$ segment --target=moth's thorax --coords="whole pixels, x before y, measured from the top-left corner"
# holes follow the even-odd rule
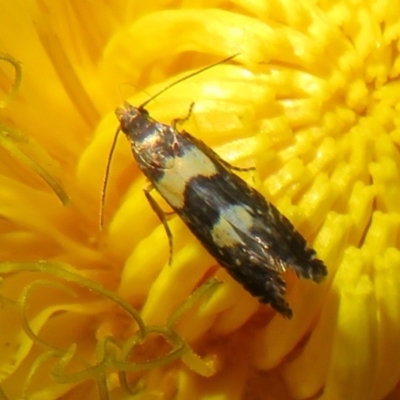
[[[138,164],[145,173],[145,166],[162,170],[170,168],[176,156],[175,136],[176,132],[171,126],[156,122],[150,118],[146,110],[134,107],[126,104],[124,108],[118,109],[117,114],[121,129],[127,137],[131,144],[133,154]]]

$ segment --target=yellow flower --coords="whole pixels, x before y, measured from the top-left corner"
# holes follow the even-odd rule
[[[400,3],[396,0],[368,2],[275,0],[231,1],[223,10],[217,1],[206,2],[209,8],[198,8],[202,2],[161,2],[95,2],[32,0],[22,2],[0,1],[0,276],[0,399],[129,398],[133,390],[139,399],[294,399],[317,398],[326,400],[397,399],[400,395],[400,309],[400,206],[400,103]],[[256,172],[241,174],[296,225],[327,266],[330,274],[322,286],[299,279],[287,272],[288,299],[295,316],[287,321],[249,295],[216,264],[177,217],[168,222],[174,237],[173,264],[167,266],[169,250],[166,233],[141,192],[147,182],[133,161],[129,146],[122,137],[113,156],[105,203],[103,232],[99,227],[100,199],[109,150],[118,124],[113,111],[124,99],[137,106],[160,89],[193,71],[239,52],[235,59],[179,83],[148,105],[153,118],[165,122],[185,117],[193,101],[193,113],[182,127],[214,148],[226,160],[237,166],[256,166]],[[215,274],[221,284],[206,279]]]

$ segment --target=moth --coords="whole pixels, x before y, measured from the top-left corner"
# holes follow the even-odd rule
[[[172,235],[168,226],[166,215],[151,195],[153,188],[163,197],[173,210],[183,221],[204,247],[229,274],[262,303],[269,304],[285,317],[291,318],[293,312],[285,299],[286,287],[282,273],[288,269],[293,269],[298,277],[312,280],[318,283],[322,281],[328,273],[323,262],[316,257],[316,253],[292,224],[278,209],[234,172],[241,168],[234,167],[222,159],[207,145],[187,132],[177,129],[177,119],[170,125],[159,122],[152,118],[144,107],[157,96],[172,86],[170,85],[138,107],[126,103],[116,110],[120,130],[125,134],[130,143],[135,161],[148,180],[150,184],[144,191],[146,198],[164,226],[172,249]],[[218,64],[230,60],[233,56],[195,72],[176,82],[173,85]]]

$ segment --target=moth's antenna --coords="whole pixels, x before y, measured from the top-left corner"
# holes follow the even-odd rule
[[[157,97],[171,88],[176,85],[184,81],[201,73],[218,65],[225,63],[230,60],[238,56],[241,53],[237,53],[224,59],[202,68],[175,81],[168,85],[158,92],[152,96],[137,108],[142,109],[149,103]]]
[[[106,191],[108,180],[110,174],[111,162],[116,145],[119,133],[121,129],[119,126],[114,136],[113,140],[107,160],[106,168],[102,187],[101,194],[100,215],[100,230],[103,230],[104,218],[105,201],[106,195]]]
[[[224,59],[214,63],[187,75],[173,82],[165,87],[157,93],[152,96],[138,107],[139,110],[142,109],[149,103],[157,97],[179,83],[203,72],[218,65],[225,63],[239,55],[241,53],[237,53]],[[102,230],[104,222],[104,215],[106,192],[108,179],[110,174],[111,162],[114,151],[116,146],[118,135],[121,130],[119,126],[115,134],[107,161],[106,168],[101,194],[100,217],[100,229]]]

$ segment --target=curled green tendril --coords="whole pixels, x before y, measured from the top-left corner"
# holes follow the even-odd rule
[[[53,176],[27,153],[22,150],[19,142],[22,140],[26,142],[23,144],[40,158],[44,160],[48,160],[49,156],[39,144],[34,142],[32,138],[26,138],[21,133],[11,129],[0,123],[0,145],[13,157],[28,167],[43,179],[61,201],[63,205],[67,205],[69,202],[69,198],[66,192]]]
[[[39,262],[35,263],[0,263],[0,274],[12,274],[29,271],[49,274],[63,281],[59,282],[51,281],[47,278],[38,280],[28,285],[22,292],[16,304],[20,310],[22,318],[22,328],[26,335],[37,345],[44,348],[44,353],[35,360],[31,368],[23,389],[25,394],[40,366],[50,358],[58,359],[49,373],[54,381],[61,384],[71,384],[92,379],[96,381],[99,395],[102,400],[110,400],[107,385],[107,372],[113,370],[118,372],[121,388],[131,395],[143,390],[143,383],[139,378],[134,387],[130,387],[127,377],[127,373],[137,372],[141,373],[167,365],[180,359],[190,368],[203,376],[212,376],[215,372],[215,360],[211,357],[204,359],[195,354],[187,343],[175,332],[173,328],[178,319],[199,301],[201,297],[213,292],[218,284],[217,280],[211,279],[199,287],[170,317],[165,326],[146,326],[138,312],[122,299],[97,283],[83,277],[72,270],[68,265],[60,263]],[[68,349],[61,349],[43,341],[29,324],[27,316],[27,309],[30,297],[34,296],[33,291],[45,286],[49,286],[60,290],[77,299],[77,293],[64,283],[69,283],[77,284],[117,304],[129,314],[137,325],[138,330],[124,342],[110,336],[99,339],[96,346],[96,361],[93,366],[76,355],[76,343],[71,344]],[[168,353],[143,362],[135,362],[130,359],[136,347],[144,344],[151,335],[162,336],[170,346]],[[72,360],[84,367],[77,372],[66,373],[65,370]],[[0,400],[7,399],[0,387]]]
[[[52,346],[40,339],[40,337],[34,332],[29,323],[26,315],[27,307],[27,303],[31,292],[40,287],[45,286],[57,288],[69,294],[74,297],[77,297],[75,293],[71,289],[60,283],[43,279],[34,282],[25,287],[20,297],[18,302],[20,306],[19,308],[21,313],[22,327],[25,332],[28,336],[33,342],[47,350],[53,351],[55,355],[64,350],[53,346]]]
[[[138,326],[139,330],[144,337],[145,333],[145,325],[138,311],[136,310],[128,303],[111,291],[106,289],[101,285],[78,274],[68,265],[63,263],[56,263],[41,261],[40,262],[26,263],[16,263],[8,262],[0,263],[0,273],[4,274],[8,273],[27,272],[41,272],[50,274],[67,282],[75,283],[110,300],[121,307],[129,315],[134,319]]]
[[[42,159],[42,164],[51,164],[50,157],[42,147],[31,138],[24,137],[21,133],[14,130],[0,123],[0,145],[6,150],[16,159],[24,164],[42,178],[54,192],[64,205],[68,204],[69,200],[68,196],[62,187],[51,174],[36,161],[32,155],[36,155],[38,159]],[[10,55],[0,52],[0,59],[12,65],[15,72],[15,76],[10,90],[4,100],[0,101],[0,109],[4,108],[14,99],[20,88],[22,77],[22,69],[20,63]],[[21,149],[21,143],[29,146],[26,152]]]
[[[199,299],[207,293],[211,294],[215,291],[217,287],[220,283],[217,279],[211,278],[204,283],[191,294],[188,299],[175,310],[168,319],[166,325],[168,328],[172,329],[177,320],[192,307],[195,303],[199,301]]]
[[[38,371],[41,365],[45,363],[48,360],[53,358],[53,354],[49,352],[45,352],[41,354],[33,361],[32,367],[31,365],[27,378],[25,379],[22,391],[23,395],[22,397],[25,398],[29,398],[28,394],[27,396],[28,389],[33,379],[33,378]]]
[[[9,63],[10,64],[14,67],[15,73],[14,81],[10,90],[6,97],[3,101],[0,101],[0,109],[3,108],[12,101],[12,100],[18,92],[19,90],[22,78],[22,69],[20,63],[15,59],[11,56],[5,53],[0,52],[0,60],[2,60]]]

